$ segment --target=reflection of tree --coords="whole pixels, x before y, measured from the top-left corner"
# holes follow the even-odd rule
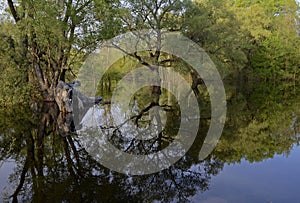
[[[296,142],[299,143],[299,127],[297,123],[297,118],[300,114],[299,109],[299,97],[294,86],[286,83],[273,85],[263,83],[258,85],[248,84],[246,85],[253,88],[238,90],[229,89],[226,94],[234,96],[228,101],[228,115],[225,130],[221,139],[214,153],[217,157],[226,162],[238,162],[243,158],[251,162],[260,161],[267,158],[271,158],[276,154],[288,154]]]
[[[37,114],[32,120],[32,113],[27,111],[28,117],[23,112],[18,112],[17,115],[22,115],[22,118],[6,115],[7,122],[16,124],[11,126],[1,125],[1,130],[4,130],[0,140],[2,156],[1,161],[12,159],[16,160],[17,166],[15,173],[11,175],[11,180],[16,185],[15,190],[11,196],[13,202],[18,202],[18,200],[36,202],[113,202],[128,201],[133,202],[152,201],[156,200],[169,202],[173,200],[178,201],[182,201],[186,200],[198,190],[207,190],[211,174],[215,174],[211,171],[218,171],[223,167],[221,163],[211,160],[204,161],[200,163],[188,157],[184,158],[175,165],[165,170],[155,174],[144,176],[129,176],[120,174],[109,170],[98,163],[82,148],[75,135],[61,133],[61,129],[65,129],[61,122],[57,122],[58,116],[56,107],[46,104],[42,109],[40,114]],[[15,120],[13,119],[21,119],[22,123]],[[69,126],[69,124],[64,123],[64,125]],[[62,119],[66,121],[69,119]]]
[[[193,196],[198,190],[204,191],[208,189],[211,173],[208,172],[210,167],[214,167],[219,168],[223,166],[218,164],[218,163],[206,161],[198,164],[191,168],[187,168],[187,162],[183,161],[159,173],[154,174],[146,176],[140,176],[127,180],[131,183],[124,185],[127,191],[131,191],[135,195],[137,199],[146,201],[147,202],[152,202],[156,200],[163,202],[170,202],[174,201],[179,202],[183,202],[188,201],[189,197]]]
[[[173,126],[179,124],[180,120],[179,116],[180,112],[178,106],[160,105],[153,102],[144,108],[136,111],[132,115],[128,115],[123,122],[117,125],[115,124],[113,119],[111,119],[105,123],[100,126],[102,133],[107,136],[111,143],[118,148],[123,150],[123,151],[135,154],[147,154],[153,152],[158,151],[167,145],[173,140],[176,135],[177,129],[174,133],[174,129]],[[166,123],[162,123],[162,118],[159,111],[164,111],[166,114]],[[106,108],[106,116],[110,109],[111,108]]]
[[[223,136],[217,147],[211,156],[202,161],[198,161],[198,154],[206,134],[209,123],[209,119],[201,121],[198,135],[192,147],[184,157],[170,168],[154,174],[141,176],[132,176],[119,174],[100,165],[88,154],[75,134],[69,132],[67,115],[58,115],[56,109],[49,104],[44,106],[39,114],[24,110],[0,111],[1,122],[0,126],[1,134],[0,144],[1,162],[10,159],[15,160],[17,164],[16,170],[11,175],[11,180],[15,187],[11,198],[14,203],[18,200],[36,202],[117,202],[125,201],[136,202],[151,202],[156,200],[164,202],[185,202],[198,191],[204,191],[209,188],[210,176],[218,174],[223,167],[223,162],[237,162],[244,158],[250,161],[259,161],[281,153],[288,153],[293,145],[299,142],[298,108],[299,104],[297,95],[288,95],[280,90],[271,90],[262,95],[260,88],[253,88],[250,93],[246,91],[231,93],[236,95],[228,101],[229,116]],[[164,147],[173,140],[173,135],[177,134],[176,124],[180,115],[177,109],[168,107],[167,120],[163,132],[162,147],[152,147],[148,146],[151,152],[159,150]],[[145,153],[145,151],[139,151],[138,145],[130,147],[130,153]],[[123,149],[126,143],[116,139],[112,143]],[[145,111],[139,121],[149,121],[149,112]],[[135,125],[135,119],[128,121],[131,125]],[[135,115],[139,115],[144,110],[140,109]],[[277,97],[276,101],[271,100],[270,97]],[[164,93],[160,96],[164,99]]]

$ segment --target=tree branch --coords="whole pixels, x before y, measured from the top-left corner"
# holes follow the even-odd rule
[[[9,8],[11,12],[11,14],[12,14],[14,19],[16,23],[20,20],[20,17],[19,17],[14,5],[14,4],[12,0],[7,0],[8,6],[9,4]]]

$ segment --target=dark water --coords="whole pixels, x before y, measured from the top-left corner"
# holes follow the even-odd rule
[[[226,123],[222,136],[213,152],[203,160],[199,160],[198,156],[210,122],[209,105],[202,94],[200,130],[191,148],[178,162],[166,169],[156,173],[139,176],[127,175],[110,170],[98,162],[88,153],[84,142],[78,133],[70,133],[72,126],[68,117],[58,114],[56,107],[49,103],[37,107],[35,112],[25,108],[5,109],[0,109],[0,202],[145,202],[300,202],[299,184],[300,152],[300,130],[298,122],[300,115],[300,102],[299,87],[293,84],[256,84],[238,85],[234,83],[225,87],[227,96],[227,116]],[[114,121],[110,116],[110,105],[96,106],[92,112],[97,112],[94,118],[97,125],[101,127],[101,133],[109,138],[110,142],[119,149],[134,154],[143,154],[158,151],[168,146],[175,138],[178,126],[178,119],[181,113],[176,102],[172,102],[172,97],[168,97],[171,101],[163,107],[165,112],[166,126],[160,135],[146,141],[139,141],[132,138],[124,138],[123,131],[119,131],[112,127]],[[135,108],[137,112],[147,107],[147,98],[141,90],[140,96],[136,96],[137,104]],[[82,120],[86,120],[77,127],[77,131],[85,132],[90,130],[86,116]],[[139,121],[140,127],[147,126],[148,119],[150,113],[146,111]],[[129,127],[136,124],[133,119],[125,125],[125,132],[130,135]],[[152,132],[160,131],[159,121]]]

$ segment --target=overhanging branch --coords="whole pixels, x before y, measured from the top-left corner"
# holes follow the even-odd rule
[[[8,6],[9,4],[9,8],[11,12],[11,14],[12,14],[15,21],[17,22],[21,19],[20,18],[15,8],[14,4],[12,0],[7,0]]]

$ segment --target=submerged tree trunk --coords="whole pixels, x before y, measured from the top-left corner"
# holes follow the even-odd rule
[[[88,110],[90,108],[94,105],[102,102],[102,97],[88,97],[81,93],[81,92],[75,88],[80,85],[79,81],[68,83],[64,82],[60,80],[54,92],[55,98],[56,103],[60,112],[57,118],[58,130],[60,135],[64,136],[68,135],[76,130],[76,126],[78,127],[80,124],[82,119]]]
[[[83,94],[78,90],[75,87],[80,85],[80,81],[76,81],[71,83],[66,83],[60,80],[55,90],[55,95],[54,97],[57,104],[59,108],[60,112],[67,113],[71,113],[75,110],[76,111],[85,111],[92,106],[96,104],[98,104],[102,102],[102,97],[88,97]]]

